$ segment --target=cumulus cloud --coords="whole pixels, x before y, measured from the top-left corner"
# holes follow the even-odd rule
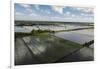
[[[68,11],[64,14],[70,15],[72,13]]]
[[[23,13],[19,12],[15,12],[15,15],[25,15]]]
[[[23,20],[23,19],[30,19],[30,17],[34,17],[34,16],[37,16],[37,14],[34,13],[34,10],[33,10],[31,5],[27,5],[27,4],[18,4],[19,6],[23,7],[24,10],[21,11],[21,12],[20,11],[17,11],[15,10],[15,17],[16,19],[19,19],[19,20],[22,19]],[[16,9],[16,8],[15,9]],[[32,19],[32,18],[31,19]]]
[[[69,11],[66,12],[62,15],[66,17],[72,16],[70,15],[73,14]]]
[[[93,13],[93,8],[89,8],[85,7],[85,8],[80,7],[75,9],[77,9],[77,10],[87,13],[93,14],[94,12]]]
[[[47,14],[50,14],[51,12],[47,10],[46,10],[41,11]]]
[[[25,4],[18,4],[23,7],[24,7],[27,12],[31,13],[33,10],[32,11],[31,5]]]
[[[15,9],[15,16],[18,15],[16,18],[18,19],[24,19],[22,20],[27,19],[31,20],[29,19],[34,20],[41,20],[56,21],[92,21],[94,15],[93,14],[93,8],[89,8],[85,7],[86,8],[82,7],[68,7],[68,8],[65,6],[50,6],[51,8],[49,10],[43,6],[43,7],[40,8],[40,5],[34,5],[20,4],[21,5],[17,7],[16,7],[17,9],[17,12]],[[19,8],[18,7],[20,7],[20,6],[24,9],[22,10]],[[51,14],[55,12],[56,12],[55,14]],[[20,14],[20,18],[19,17]]]
[[[25,8],[30,8],[31,6],[27,4],[18,4],[21,6]]]
[[[76,11],[77,12],[78,11],[80,13],[76,14],[73,12],[70,11],[70,14],[68,12],[67,16],[69,14],[70,16],[75,17],[80,17],[84,18],[82,17],[86,18],[90,18],[88,17],[93,18],[94,17],[94,13],[93,8],[89,7],[71,7],[71,9],[72,11]]]
[[[63,9],[66,7],[60,6],[52,6],[52,10],[57,12],[61,14],[63,13]]]
[[[38,15],[34,13],[31,13],[28,15],[33,16],[38,16]]]
[[[71,17],[76,17],[76,15],[72,14]]]
[[[35,9],[39,10],[39,8],[40,10],[39,5],[34,5]]]
[[[32,13],[34,11],[30,8],[25,9],[30,13]]]

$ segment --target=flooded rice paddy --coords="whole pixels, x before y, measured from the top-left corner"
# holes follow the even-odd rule
[[[15,26],[15,32],[18,32],[29,33],[33,30],[40,30],[38,29],[43,30],[49,30],[53,31],[66,30],[74,29],[83,28],[88,28],[93,26],[87,26],[73,25],[62,25],[58,26],[48,25],[50,26],[46,25],[48,26],[36,25],[34,26]]]
[[[15,38],[15,65],[19,65],[32,64],[36,64],[49,63],[64,62],[85,61],[89,61],[94,60],[94,54],[93,52],[94,44],[90,45],[90,47],[89,48],[81,46],[86,42],[90,42],[88,41],[94,40],[94,33],[93,29],[83,29],[85,30],[80,30],[70,31],[60,32],[52,34],[41,35],[33,36],[28,36]],[[15,32],[22,32],[22,31],[27,33],[28,31],[28,33],[32,31],[35,28],[36,31],[37,29],[37,27],[33,27],[31,26],[32,27],[27,26],[29,27],[23,26],[25,27],[15,27]],[[66,29],[66,28],[62,26],[58,27],[48,27],[44,26],[46,27],[40,27],[43,31],[43,29],[60,30]],[[71,26],[69,29],[71,28],[72,30]],[[73,28],[75,28],[74,26]],[[67,28],[68,30],[68,27]]]
[[[55,34],[55,36],[68,40],[81,44],[85,44],[83,43],[88,42],[94,39],[94,33],[93,29],[87,29],[83,30],[79,30],[67,32],[60,32]]]
[[[23,55],[28,57],[27,55],[29,54],[24,55],[23,53],[24,53],[28,50],[23,50],[24,48],[24,46],[28,48],[30,53],[34,56],[36,62],[37,60],[37,63],[48,63],[55,62],[62,58],[63,56],[68,55],[76,50],[81,49],[79,48],[83,48],[82,47],[80,44],[69,41],[63,40],[65,39],[58,38],[54,36],[50,35],[45,35],[45,36],[44,35],[40,36],[31,36],[27,37],[19,38],[16,39],[16,43],[15,47],[16,45],[15,49],[16,47],[15,51],[17,52],[15,52],[16,56],[15,54],[16,58],[16,64],[18,64],[18,60],[20,63],[20,59],[22,62],[23,58]],[[21,52],[19,54],[18,52],[18,48],[19,48]],[[22,50],[20,49],[23,48]],[[22,56],[19,56],[20,55]]]

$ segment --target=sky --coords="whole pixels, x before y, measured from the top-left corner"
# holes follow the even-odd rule
[[[24,20],[39,21],[54,21],[69,22],[93,22],[94,20],[94,11],[92,10],[95,10],[91,7],[82,7],[68,6],[62,6],[50,5],[46,5],[32,4],[28,4],[16,3],[14,7],[14,19],[17,20]]]

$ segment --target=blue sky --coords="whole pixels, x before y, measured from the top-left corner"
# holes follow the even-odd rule
[[[94,14],[93,9],[92,7],[76,7],[72,6],[74,7],[70,6],[63,6],[49,5],[45,5],[31,4],[24,4],[18,3],[20,4],[16,3],[14,7],[14,11],[15,15],[14,13],[15,20],[30,20],[37,21],[35,20],[42,21],[56,21],[71,22],[93,22],[94,18]]]

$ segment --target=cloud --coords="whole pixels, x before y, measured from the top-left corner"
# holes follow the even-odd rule
[[[70,15],[72,13],[68,11],[64,14]]]
[[[34,5],[34,6],[37,10],[41,9],[39,7],[39,5]]]
[[[63,14],[63,9],[66,7],[60,6],[51,6],[53,11],[55,11],[61,14]]]
[[[23,10],[23,13],[22,12],[15,11],[15,16],[20,16],[21,18],[25,18],[25,17],[23,17],[23,16],[28,16],[29,17],[29,16],[37,16],[38,15],[33,12],[32,7],[30,5],[26,5],[26,4],[20,4],[21,7],[23,7],[25,10]],[[22,16],[22,17],[21,17]]]
[[[94,13],[93,8],[89,7],[74,7],[70,8],[73,9],[71,10],[77,12],[77,14],[73,12],[71,13],[75,15],[75,16],[72,15],[72,17],[77,17],[86,18],[88,19],[89,17],[92,18],[94,17]]]
[[[24,7],[27,12],[31,13],[33,10],[32,11],[31,5],[25,4],[18,4],[23,7]]]
[[[71,13],[71,17],[76,17],[76,15],[72,14]]]
[[[30,13],[32,13],[34,11],[30,8],[25,9]]]
[[[23,13],[19,12],[15,12],[15,15],[25,15]]]
[[[86,22],[91,21],[92,21],[94,15],[93,14],[93,8],[89,8],[77,7],[79,8],[75,7],[68,7],[68,8],[64,6],[51,6],[50,5],[51,9],[49,8],[45,8],[46,5],[40,8],[40,5],[34,5],[20,4],[21,5],[17,7],[17,9],[20,9],[16,11],[16,7],[15,10],[15,15],[16,19],[29,20],[38,20],[42,21],[40,20],[49,21],[77,21],[75,22],[80,21],[88,21]],[[19,7],[23,8],[22,9],[18,8]]]
[[[81,16],[85,16],[87,14],[81,13]]]
[[[72,13],[69,11],[66,12],[62,15],[66,17],[71,16]]]
[[[31,8],[31,6],[27,4],[18,4],[21,6],[25,8]]]
[[[48,10],[42,10],[42,12],[44,12],[46,14],[50,14],[52,13]]]
[[[93,8],[89,8],[85,7],[86,8],[78,7],[80,8],[76,8],[76,9],[85,13],[93,14],[94,12],[93,13]]]
[[[81,13],[80,16],[82,17],[83,16],[88,17],[92,15],[89,14]]]
[[[28,15],[32,16],[38,16],[38,15],[34,13],[32,13]]]

